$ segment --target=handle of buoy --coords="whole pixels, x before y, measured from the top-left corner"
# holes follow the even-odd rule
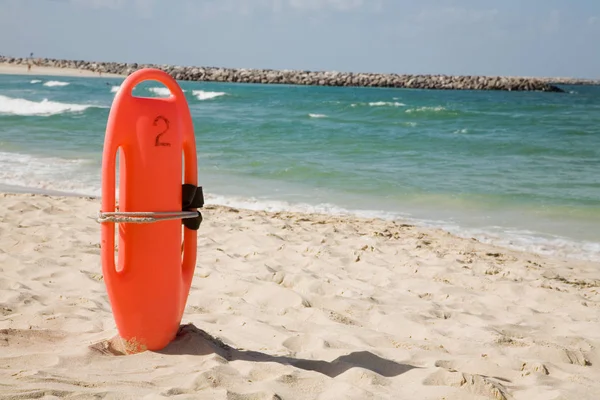
[[[120,91],[121,91],[129,96],[133,96],[132,92],[135,86],[145,81],[152,80],[158,81],[167,87],[172,95],[176,98],[184,96],[183,92],[172,76],[162,70],[153,68],[145,68],[131,73],[122,85]]]

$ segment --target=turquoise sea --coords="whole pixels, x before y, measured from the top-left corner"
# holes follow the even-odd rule
[[[541,253],[600,261],[600,86],[565,86],[567,93],[448,91],[368,88],[351,88],[181,82],[193,116],[198,152],[199,184],[203,185],[207,202],[254,209],[304,211],[403,219],[414,223],[444,228],[458,235]],[[56,191],[99,196],[102,147],[109,108],[123,78],[52,77],[33,75],[0,75],[0,191]],[[137,96],[163,96],[169,92],[157,82],[144,82],[133,91]]]

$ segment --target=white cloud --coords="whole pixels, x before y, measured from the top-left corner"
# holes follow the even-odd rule
[[[496,19],[499,13],[497,9],[483,10],[456,8],[450,7],[452,8],[443,8],[423,9],[415,18],[416,22],[425,23],[454,24],[472,23],[487,22],[491,22]]]
[[[331,11],[346,12],[359,9],[380,12],[383,8],[383,3],[390,0],[205,0],[201,1],[197,0],[188,0],[182,5],[186,15],[193,15],[197,18],[205,19],[212,18],[226,14],[246,15],[255,14],[263,14],[267,13],[280,14],[292,10],[309,12],[312,11]],[[86,1],[84,0],[73,0],[76,1]]]
[[[79,6],[88,7],[96,9],[106,8],[115,10],[123,8],[127,6],[132,6],[133,8],[141,17],[148,18],[152,16],[155,3],[155,0],[70,0],[72,4]]]
[[[595,25],[599,23],[600,23],[600,19],[596,16],[591,16],[588,20],[588,24],[591,25]]]
[[[149,18],[153,16],[153,11],[155,3],[155,0],[135,0],[135,6],[136,10],[140,13],[140,16],[145,18]]]
[[[414,40],[421,41],[425,38],[434,38],[449,42],[461,37],[459,46],[467,42],[474,43],[479,43],[485,40],[496,39],[504,34],[503,26],[506,22],[507,16],[497,9],[475,9],[459,7],[425,7],[400,15],[401,20],[397,24],[383,27],[384,35],[391,40]]]
[[[289,0],[291,7],[300,9],[315,10],[320,9],[324,3],[320,0]]]
[[[292,8],[310,10],[332,9],[342,11],[346,11],[354,9],[360,8],[365,5],[363,0],[289,0],[289,4]]]
[[[231,14],[239,12],[239,8],[236,6],[239,4],[239,0],[229,0],[207,1],[189,0],[184,4],[185,16],[192,21],[195,21],[199,19],[205,20],[215,18],[223,14]]]
[[[344,11],[362,7],[363,5],[363,0],[329,0],[329,4],[334,8]]]
[[[284,0],[272,0],[272,9],[274,13],[281,13],[283,10],[284,4]]]
[[[542,30],[547,33],[551,33],[556,32],[559,30],[561,23],[561,13],[557,10],[552,10],[546,19],[542,23]]]
[[[71,0],[71,3],[77,5],[81,6],[85,6],[93,8],[101,8],[118,9],[122,7],[122,6],[126,4],[126,0]]]

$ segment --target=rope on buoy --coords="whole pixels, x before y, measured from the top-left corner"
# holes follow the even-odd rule
[[[98,215],[97,222],[102,223],[108,222],[123,223],[151,223],[170,220],[193,218],[198,218],[199,212],[195,211],[177,211],[175,212],[99,212]]]
[[[119,211],[119,204],[115,204],[115,212],[99,212],[96,221],[100,223],[114,222],[115,223],[134,223],[138,224],[149,223],[172,220],[182,220],[183,225],[187,228],[193,230],[198,230],[202,221],[202,215],[200,211],[192,211],[189,209],[195,209],[202,208],[204,204],[204,198],[203,191],[201,186],[197,187],[191,184],[182,184],[182,211],[152,212],[127,212]]]

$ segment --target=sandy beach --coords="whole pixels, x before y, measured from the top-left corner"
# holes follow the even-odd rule
[[[4,63],[0,63],[0,74],[32,75],[55,76],[84,77],[90,78],[93,77],[123,77],[122,75],[106,73],[100,74],[96,72],[81,69],[69,68],[57,68],[42,66],[32,65],[31,69],[28,72],[27,65],[16,65]]]
[[[104,285],[99,254],[100,226],[95,220],[100,200],[92,198],[18,194],[0,194],[0,398],[73,398],[148,399],[152,398],[227,399],[597,399],[600,392],[600,269],[598,264],[549,258],[486,245],[475,240],[455,237],[445,232],[381,220],[308,214],[258,212],[207,205],[198,235],[198,262],[178,338],[162,351],[119,356],[106,351],[105,342],[117,333]]]

